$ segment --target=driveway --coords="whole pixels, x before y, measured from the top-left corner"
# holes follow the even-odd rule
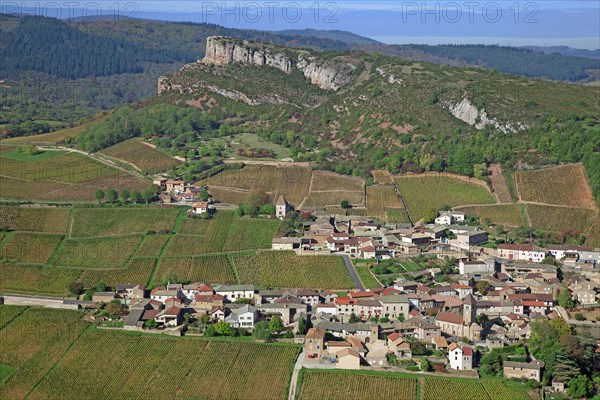
[[[365,288],[357,274],[357,273],[353,265],[349,256],[347,255],[340,255],[343,259],[346,267],[355,285],[359,290],[364,291],[365,291]]]

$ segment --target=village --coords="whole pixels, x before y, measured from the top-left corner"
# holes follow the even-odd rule
[[[90,316],[109,328],[174,335],[251,337],[259,341],[288,341],[302,344],[301,364],[307,368],[321,368],[419,371],[476,378],[485,355],[497,349],[510,352],[529,341],[534,321],[562,319],[591,329],[598,340],[594,351],[600,352],[599,318],[588,320],[580,316],[598,304],[600,249],[574,246],[550,246],[542,248],[531,245],[502,244],[496,249],[479,246],[487,240],[487,232],[480,227],[465,224],[465,213],[442,210],[432,224],[414,227],[409,224],[382,224],[373,218],[332,214],[316,210],[300,210],[305,220],[298,235],[272,238],[272,251],[295,251],[298,255],[327,254],[343,256],[350,272],[354,269],[352,261],[408,260],[424,255],[452,263],[450,272],[434,267],[403,274],[391,284],[365,288],[357,277],[357,288],[346,292],[308,288],[267,288],[250,285],[216,285],[211,282],[173,283],[148,290],[142,282],[127,282],[117,285],[114,291],[94,293],[91,302],[64,301],[63,307],[82,307],[105,311],[109,305],[118,305],[116,313],[96,312]],[[187,187],[183,181],[156,181],[164,190],[160,197],[189,203],[191,215],[208,217],[215,212],[210,200],[199,201],[201,189]],[[517,352],[502,364],[504,377],[542,382],[545,364],[529,355]],[[282,219],[293,210],[282,195],[275,202],[275,217]],[[555,378],[546,390],[563,392],[565,383]]]

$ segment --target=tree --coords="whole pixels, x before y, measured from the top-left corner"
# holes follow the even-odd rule
[[[565,287],[563,287],[560,291],[559,295],[557,297],[558,301],[560,305],[561,306],[565,308],[570,309],[574,307],[574,302],[573,302],[571,293],[569,289]]]
[[[426,372],[430,370],[431,369],[431,365],[429,361],[425,358],[421,360],[421,362],[420,366],[421,370]]]
[[[272,332],[276,333],[282,331],[284,328],[282,319],[278,316],[274,316],[270,319],[269,323],[269,327]]]
[[[349,206],[349,201],[347,200],[341,200],[340,205],[341,208],[344,209],[348,209],[350,205]]]
[[[231,336],[233,335],[235,331],[233,327],[232,328],[230,324],[223,321],[218,321],[214,326],[215,332],[217,335],[224,336]]]
[[[253,338],[257,340],[260,340],[265,341],[271,339],[271,331],[268,323],[264,321],[257,322],[252,333]]]
[[[144,327],[150,329],[155,329],[158,325],[158,323],[153,319],[151,319],[144,322]]]
[[[141,203],[143,199],[142,195],[139,191],[135,190],[131,192],[131,198],[135,205],[136,204]]]
[[[489,319],[487,315],[483,313],[476,316],[476,322],[481,326],[489,321]]]
[[[113,188],[112,188],[108,190],[107,195],[109,202],[114,203],[118,198],[118,192]]]
[[[305,333],[306,325],[306,320],[302,317],[301,317],[298,322],[297,327],[297,334],[302,335]]]
[[[97,200],[100,205],[105,196],[105,192],[104,191],[99,189],[100,190],[96,190],[95,195],[95,196]]]
[[[210,195],[206,189],[201,189],[199,197],[200,197],[200,201],[207,201],[209,199]]]
[[[167,286],[168,284],[176,282],[177,279],[173,269],[169,268],[163,279],[163,286]]]
[[[574,316],[574,318],[578,321],[584,321],[585,319],[584,315],[581,313],[576,313]]]
[[[71,283],[68,288],[70,292],[77,295],[81,295],[84,291],[84,287],[81,281],[75,281]]]
[[[261,206],[259,210],[259,214],[262,215],[275,215],[276,211],[276,209],[275,205],[271,204],[266,204],[262,206]]]
[[[153,189],[151,188],[147,188],[149,189],[144,190],[142,194],[142,199],[148,204],[150,200],[151,200],[155,197],[155,193]]]
[[[213,337],[217,335],[215,325],[210,325],[205,329],[204,334],[204,336],[207,337]]]
[[[115,319],[121,317],[122,307],[121,303],[117,300],[114,300],[107,304],[106,308],[107,314],[108,312],[109,317]]]
[[[360,320],[356,315],[355,313],[351,313],[351,314],[349,318],[349,323],[355,323],[360,322]]]
[[[489,282],[484,280],[480,280],[476,285],[476,287],[478,291],[481,295],[486,295],[489,287]]]
[[[204,315],[200,316],[199,321],[202,326],[207,326],[210,321],[210,316],[207,314],[202,314]]]
[[[33,156],[39,154],[40,152],[39,148],[36,146],[30,143],[27,143],[21,150],[22,153],[29,156]]]
[[[571,397],[576,398],[586,398],[591,395],[594,388],[593,382],[585,375],[580,375],[575,378],[570,380],[567,385],[567,392]]]
[[[429,223],[434,222],[437,216],[437,211],[433,209],[428,209],[424,214],[423,219],[424,223]]]
[[[120,194],[121,202],[124,204],[128,201],[130,197],[130,193],[127,189],[123,189]]]

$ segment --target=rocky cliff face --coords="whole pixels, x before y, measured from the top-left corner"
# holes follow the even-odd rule
[[[338,62],[320,62],[317,58],[304,51],[298,50],[288,50],[284,51],[276,47],[265,44],[258,44],[245,41],[239,41],[229,38],[216,36],[207,38],[206,52],[204,58],[201,62],[208,64],[224,65],[236,62],[247,65],[269,66],[280,70],[290,75],[294,69],[300,70],[311,83],[323,89],[336,91],[349,83],[352,79],[351,74],[357,67],[350,63]]]

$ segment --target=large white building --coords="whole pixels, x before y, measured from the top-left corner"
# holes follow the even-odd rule
[[[457,211],[443,211],[439,213],[439,216],[435,220],[435,225],[451,225],[456,223],[465,221],[465,213]]]
[[[546,252],[544,249],[531,245],[507,244],[502,244],[498,246],[498,257],[513,260],[533,262],[542,262],[546,256]]]
[[[462,346],[456,343],[452,343],[449,347],[449,360],[451,369],[458,370],[472,370],[473,366],[473,351],[471,347],[467,346]]]

